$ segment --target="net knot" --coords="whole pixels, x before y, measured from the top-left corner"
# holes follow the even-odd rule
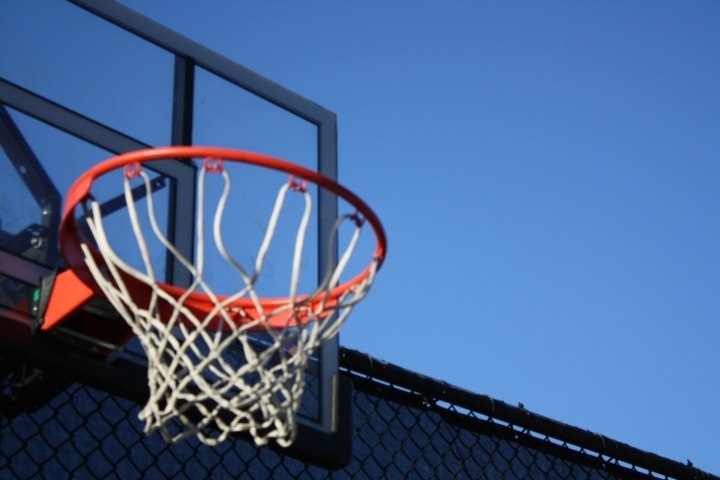
[[[290,188],[294,191],[303,193],[307,191],[307,181],[303,179],[297,180],[295,175],[291,175],[288,183]]]
[[[365,219],[359,212],[355,212],[355,213],[349,216],[349,219],[353,221],[358,228],[360,228],[364,225]]]
[[[221,159],[208,157],[203,160],[203,165],[205,169],[208,173],[216,174],[219,173],[223,173],[224,169],[224,161]]]
[[[124,173],[127,179],[132,180],[140,174],[142,168],[140,162],[129,164],[124,167]]]

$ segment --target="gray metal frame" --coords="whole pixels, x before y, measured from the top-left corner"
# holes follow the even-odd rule
[[[117,154],[148,147],[148,145],[116,131],[12,83],[0,78],[0,103],[13,108],[35,118],[44,123],[66,132],[82,140]],[[194,211],[195,199],[195,168],[190,164],[177,161],[154,163],[151,168],[174,180],[170,186],[174,200],[170,205],[168,234],[181,252],[189,258],[192,258],[193,223],[186,213]],[[174,260],[166,266],[166,279],[178,285],[189,285],[191,281],[190,274]],[[177,195],[175,191],[181,191],[184,195]]]

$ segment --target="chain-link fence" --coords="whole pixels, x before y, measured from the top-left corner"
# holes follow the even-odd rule
[[[279,479],[292,478],[328,478],[513,479],[718,478],[690,467],[641,451],[615,441],[541,417],[519,407],[513,407],[483,395],[477,395],[376,360],[358,352],[342,350],[342,374],[353,383],[352,431],[353,435],[352,462],[344,468],[333,471],[293,458],[276,449],[258,448],[245,440],[235,439],[212,448],[192,440],[169,446],[157,435],[145,436],[138,418],[139,405],[80,383],[40,382],[47,391],[26,392],[25,399],[13,398],[18,364],[3,372],[0,429],[0,478],[99,478],[103,479],[158,478],[180,479],[221,478]]]

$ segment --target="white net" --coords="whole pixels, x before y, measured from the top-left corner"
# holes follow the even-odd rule
[[[126,170],[124,189],[129,220],[141,254],[143,268],[132,267],[115,253],[108,238],[98,202],[90,198],[84,204],[86,221],[100,256],[87,244],[81,245],[89,269],[107,298],[128,323],[140,341],[148,360],[149,400],[139,416],[145,421],[145,432],[159,431],[167,442],[175,442],[193,435],[206,444],[215,445],[233,433],[248,432],[259,446],[273,440],[283,447],[292,444],[296,430],[296,418],[305,386],[305,369],[313,353],[320,344],[336,335],[353,308],[366,294],[374,278],[378,260],[372,260],[366,279],[336,299],[332,294],[358,242],[363,223],[356,214],[343,216],[334,225],[332,237],[336,238],[340,225],[350,223],[352,233],[336,264],[330,264],[319,287],[310,295],[300,295],[298,289],[304,244],[312,208],[312,197],[303,186],[292,178],[279,189],[265,233],[251,269],[246,268],[227,252],[221,229],[231,185],[230,177],[218,161],[206,162],[198,176],[198,203],[196,223],[196,255],[194,261],[184,257],[167,238],[157,223],[150,178],[138,165]],[[287,298],[281,303],[264,302],[255,291],[288,194],[302,194],[304,205],[296,236]],[[212,224],[212,236],[216,250],[237,275],[223,282],[239,285],[234,293],[224,296],[215,293],[207,282],[205,269],[205,184],[207,174],[220,174],[224,181]],[[192,274],[192,284],[179,295],[160,283],[147,245],[151,234]],[[147,215],[151,232],[143,231],[131,187],[133,176],[145,184]],[[204,294],[208,307],[197,308],[198,294]]]

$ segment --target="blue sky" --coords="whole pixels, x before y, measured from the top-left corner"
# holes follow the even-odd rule
[[[720,217],[720,5],[716,2],[619,1],[395,2],[193,2],[125,0],[125,4],[334,111],[339,117],[340,180],[372,205],[385,224],[390,241],[389,256],[373,291],[350,319],[340,338],[343,344],[422,373],[512,403],[521,402],[530,410],[680,461],[690,459],[699,467],[720,474]]]
[[[128,3],[169,26],[338,113],[341,180],[365,198],[383,218],[390,240],[389,258],[370,297],[356,310],[340,338],[344,345],[471,390],[484,393],[654,452],[720,473],[720,224],[720,4],[709,2],[396,2],[375,3],[211,2],[201,7],[185,2]]]

